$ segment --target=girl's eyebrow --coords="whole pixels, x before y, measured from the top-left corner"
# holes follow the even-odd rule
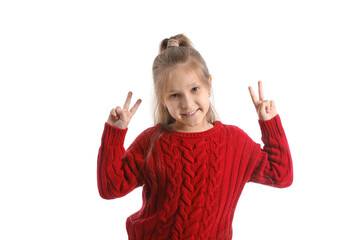
[[[186,86],[186,90],[187,89],[194,86],[198,85],[198,82],[195,81],[191,83]],[[179,92],[178,91],[177,89],[171,89],[166,91],[169,93],[175,92]]]

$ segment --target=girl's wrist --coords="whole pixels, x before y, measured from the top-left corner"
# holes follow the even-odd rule
[[[261,117],[259,115],[259,121],[268,121],[276,117],[278,114],[273,115],[275,116],[271,116]]]

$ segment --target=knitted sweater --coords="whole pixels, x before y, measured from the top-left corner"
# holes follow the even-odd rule
[[[253,182],[281,188],[290,186],[293,179],[292,161],[287,140],[279,115],[267,121],[259,121],[264,145],[263,149],[238,127],[224,124],[218,121],[214,122],[214,127],[204,132],[187,133],[165,130],[159,125],[147,129],[139,135],[126,151],[123,146],[124,140],[127,130],[116,128],[106,123],[98,156],[98,187],[101,198],[112,199],[124,196],[137,187],[143,186],[143,203],[142,208],[127,219],[126,226],[130,240],[197,239],[232,239],[232,221],[237,203],[246,182]]]

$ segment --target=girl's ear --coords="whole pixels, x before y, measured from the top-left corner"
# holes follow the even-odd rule
[[[210,74],[209,78],[210,88],[211,90],[212,81],[212,77]],[[209,97],[211,96],[210,92],[208,93]],[[210,90],[209,89],[209,91],[210,91]]]

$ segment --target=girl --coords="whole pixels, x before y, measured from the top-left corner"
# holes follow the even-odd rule
[[[210,103],[211,83],[212,79],[209,73],[205,62],[198,51],[194,49],[188,38],[181,34],[163,40],[160,45],[160,51],[153,64],[153,78],[156,96],[155,125],[142,132],[126,151],[123,146],[128,124],[141,103],[140,98],[130,110],[131,92],[129,92],[123,108],[119,107],[112,109],[104,129],[98,156],[98,187],[101,198],[112,199],[124,196],[137,187],[143,186],[143,207],[127,219],[126,226],[130,240],[161,239],[232,239],[232,223],[235,207],[246,182],[253,182],[283,188],[291,185],[293,177],[291,154],[280,118],[277,114],[274,102],[265,100],[261,80],[258,84],[259,99],[250,86],[249,91],[257,112],[264,145],[263,149],[238,127],[224,124],[217,120],[215,113]]]

